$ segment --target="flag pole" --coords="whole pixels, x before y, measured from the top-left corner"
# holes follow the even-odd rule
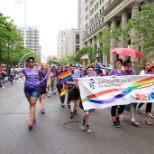
[[[24,0],[24,47],[26,47],[26,0]]]

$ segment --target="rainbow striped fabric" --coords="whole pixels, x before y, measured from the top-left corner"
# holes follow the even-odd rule
[[[59,76],[60,79],[63,80],[63,84],[64,83],[72,78],[71,73],[68,71],[64,71],[66,72],[62,72]]]
[[[54,64],[58,64],[58,59],[55,57],[52,59]]]
[[[60,96],[62,96],[66,94],[68,92],[68,88],[66,84],[63,84],[63,88],[61,90]]]
[[[80,61],[86,60],[90,59],[89,58],[88,54],[84,54],[80,59]]]

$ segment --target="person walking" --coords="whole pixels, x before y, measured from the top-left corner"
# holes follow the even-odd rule
[[[68,93],[68,97],[70,101],[70,115],[69,113],[70,118],[73,118],[75,114],[76,116],[77,114],[77,110],[79,95],[79,88],[78,90],[75,86],[77,77],[78,78],[80,78],[80,71],[76,69],[76,65],[75,63],[71,63],[70,66],[70,71],[72,78],[70,80],[66,81],[66,82],[68,86],[68,91],[69,91]]]
[[[114,105],[116,106],[112,106],[111,111],[111,113],[113,125],[115,128],[119,128],[120,126],[120,122],[119,115],[124,111],[125,107],[125,105],[118,105],[120,106]],[[109,76],[114,76],[112,77],[120,76],[124,76],[126,75],[125,71],[122,70],[123,62],[123,60],[121,59],[117,59],[115,62],[115,69],[111,70],[108,75]]]
[[[90,129],[90,125],[92,118],[93,114],[92,114],[94,111],[94,109],[89,109],[91,110],[83,110],[84,112],[83,118],[81,126],[81,128],[83,131],[87,131],[89,133],[93,131]],[[88,66],[87,69],[87,75],[86,75],[81,78],[86,78],[94,76],[93,75],[94,67],[92,66]],[[82,103],[80,98],[79,102],[80,100],[80,103]]]
[[[65,99],[65,94],[61,96],[60,93],[61,95],[61,90],[64,88],[65,84],[64,80],[61,78],[61,75],[69,71],[67,70],[65,65],[64,64],[61,68],[60,72],[58,73],[58,77],[57,88],[58,90],[61,103],[61,106],[64,107],[65,107],[65,103],[64,105]]]
[[[41,113],[44,114],[45,114],[45,98],[47,91],[48,87],[47,86],[48,72],[48,64],[44,63],[42,64],[41,64],[40,68],[42,71],[42,82],[40,84],[40,89],[41,89],[39,98],[41,106]]]
[[[31,129],[33,124],[34,124],[35,120],[36,104],[37,101],[39,97],[40,93],[40,87],[39,83],[42,79],[42,71],[34,66],[34,59],[33,57],[29,57],[27,60],[27,66],[25,69],[24,67],[20,75],[20,76],[22,79],[25,75],[24,92],[26,97],[29,103],[30,109],[30,119],[28,125],[29,129]]]

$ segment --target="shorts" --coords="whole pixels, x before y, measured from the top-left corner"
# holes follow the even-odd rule
[[[77,89],[74,87],[73,89],[69,87],[68,89],[69,93],[68,91],[68,96],[69,100],[78,100],[80,96],[79,89]]]
[[[46,90],[46,84],[45,86],[41,86],[40,94],[43,95],[41,94],[46,94],[47,93]]]
[[[84,112],[89,112],[90,113],[94,112],[95,109],[91,109],[89,110],[84,110]]]
[[[40,90],[34,89],[32,89],[24,88],[24,92],[27,99],[31,98],[32,97],[38,99],[40,94]]]

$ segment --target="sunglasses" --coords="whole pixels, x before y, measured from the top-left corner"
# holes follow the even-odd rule
[[[70,66],[73,67],[77,67],[75,66]]]
[[[65,68],[67,67],[63,67],[61,68]]]
[[[35,61],[28,61],[28,63],[33,62]]]

